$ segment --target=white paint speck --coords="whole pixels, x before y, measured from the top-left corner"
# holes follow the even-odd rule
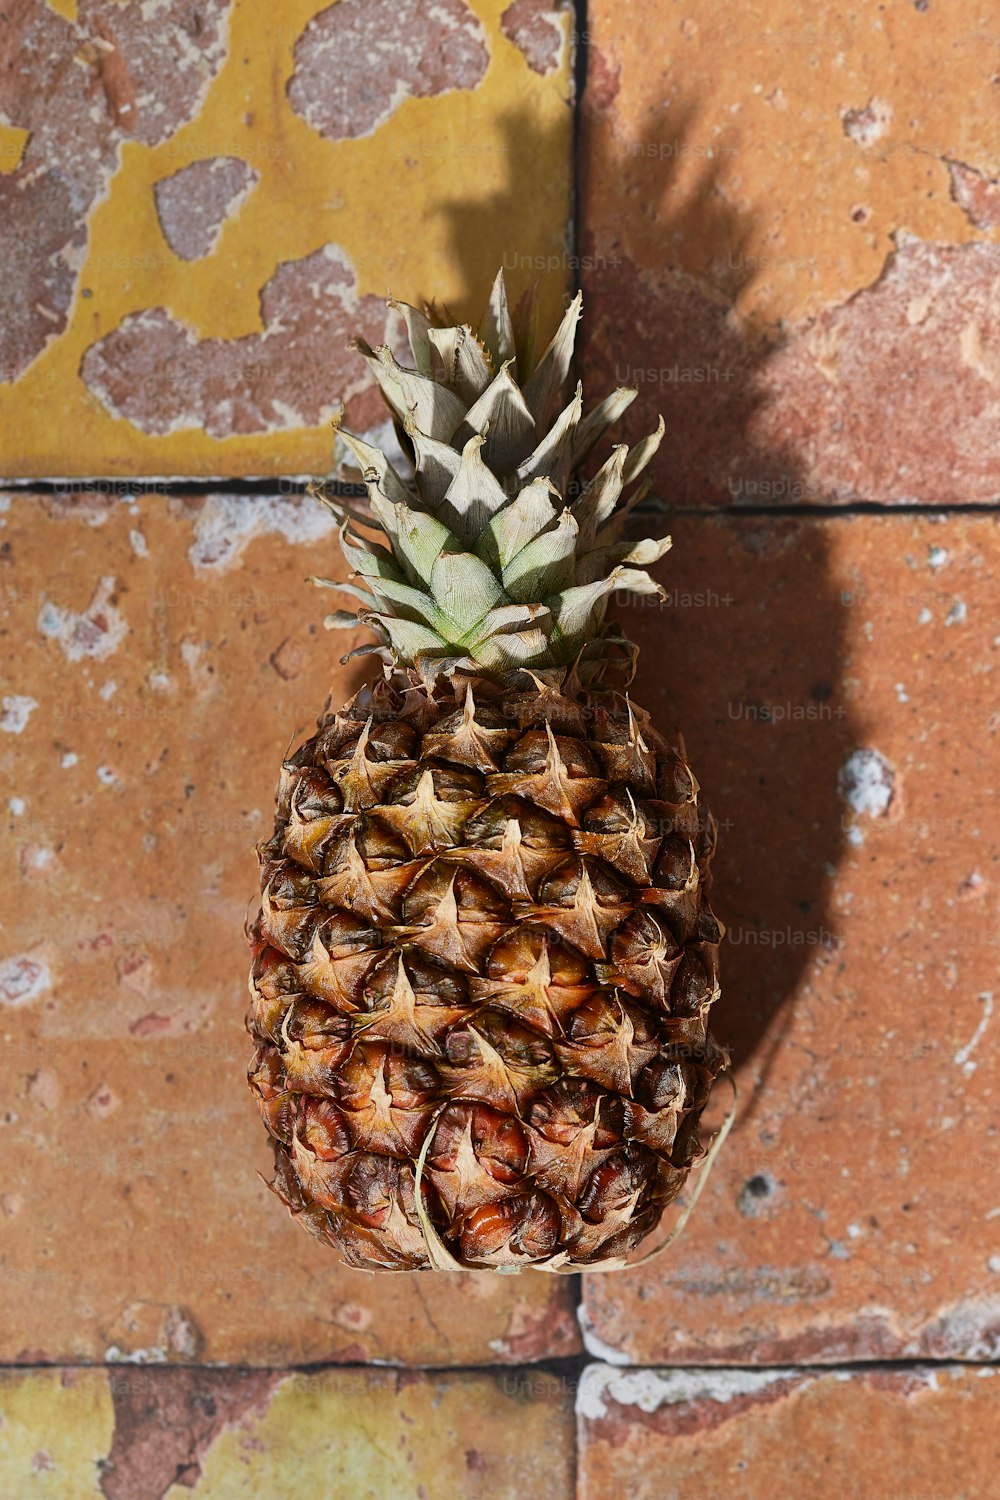
[[[978,1064],[970,1057],[984,1035],[994,1011],[994,997],[991,991],[979,993],[978,999],[983,1004],[983,1014],[969,1042],[955,1053],[954,1062],[961,1067],[966,1076],[972,1075]]]
[[[855,1223],[847,1225],[847,1233],[849,1238],[856,1239],[862,1235],[863,1231],[862,1227]]]
[[[1000,1274],[1000,1255],[991,1255],[987,1261],[987,1269],[993,1274]]]
[[[110,679],[99,689],[99,695],[103,701],[108,701],[117,691],[117,684],[114,679]]]
[[[107,786],[116,785],[118,778],[112,767],[105,765],[99,765],[96,769],[96,773],[99,780],[103,785]]]
[[[48,965],[43,958],[28,953],[13,956],[0,962],[0,1003],[12,1006],[19,1006],[37,999],[51,988],[51,975]]]
[[[67,751],[62,755],[60,764],[63,769],[70,769],[78,763],[78,757],[76,753],[71,751]]]
[[[898,701],[904,704],[910,701],[903,682],[897,682],[894,686]]]
[[[863,149],[869,148],[885,134],[889,127],[892,116],[892,107],[887,101],[873,95],[863,107],[840,110],[843,133],[846,137]]]
[[[947,564],[949,557],[948,549],[938,546],[930,546],[928,549],[928,565],[932,571],[936,571]]]
[[[691,1404],[706,1401],[724,1404],[743,1396],[755,1396],[773,1384],[783,1381],[799,1382],[815,1378],[811,1373],[787,1368],[777,1368],[764,1371],[677,1369],[671,1370],[637,1369],[624,1372],[606,1365],[595,1364],[585,1367],[578,1390],[576,1408],[578,1415],[587,1420],[598,1420],[607,1414],[608,1399],[620,1405],[636,1407],[647,1413],[653,1413],[665,1405]]]
[[[195,571],[225,572],[237,562],[246,546],[253,538],[269,533],[277,533],[293,545],[311,545],[323,540],[335,531],[337,523],[332,515],[312,499],[287,497],[220,496],[209,499],[199,512],[193,542],[188,551],[188,557]]]
[[[155,1346],[148,1349],[140,1348],[130,1352],[122,1351],[118,1345],[111,1345],[105,1350],[104,1363],[132,1364],[165,1363],[167,1359],[167,1352],[163,1347]]]
[[[23,815],[27,804],[23,798],[16,796],[12,796],[8,801],[8,808],[12,815],[17,817]]]
[[[67,659],[74,662],[87,658],[101,660],[112,654],[119,646],[127,633],[127,623],[111,600],[117,581],[109,575],[101,578],[90,602],[82,613],[60,607],[48,600],[44,603],[38,615],[37,628],[42,635],[57,641]]]
[[[37,701],[26,695],[15,694],[2,696],[2,714],[0,714],[0,730],[7,733],[20,734],[26,727],[32,713],[38,706]]]
[[[933,618],[931,610],[924,606],[919,612],[917,618],[917,623],[923,625],[931,623]]]
[[[582,1303],[578,1306],[577,1314],[584,1344],[588,1353],[612,1366],[626,1366],[631,1363],[628,1355],[606,1344],[594,1331],[586,1307]]]
[[[894,796],[896,771],[887,758],[874,748],[862,748],[851,753],[841,768],[839,776],[839,790],[842,797],[857,815],[866,814],[872,818],[885,816]]]
[[[135,555],[141,558],[148,557],[148,547],[146,539],[143,533],[137,529],[132,529],[129,533],[129,540]]]
[[[964,623],[967,618],[967,607],[965,603],[962,599],[956,598],[943,622],[947,626]]]

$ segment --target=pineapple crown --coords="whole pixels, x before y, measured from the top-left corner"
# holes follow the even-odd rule
[[[361,608],[327,615],[327,628],[369,626],[380,639],[343,657],[376,654],[391,668],[409,668],[427,682],[455,671],[494,675],[574,668],[581,683],[597,679],[610,659],[635,649],[606,618],[609,597],[618,590],[651,595],[663,592],[644,569],[666,553],[671,539],[625,540],[625,518],[649,488],[633,484],[661,443],[664,425],[631,448],[622,442],[586,483],[576,476],[597,443],[636,397],[636,389],[618,388],[584,416],[581,383],[561,410],[583,298],[575,295],[549,345],[534,359],[534,292],[525,295],[511,316],[501,268],[479,326],[445,324],[432,304],[420,310],[388,298],[405,322],[414,368],[399,364],[387,344],[373,350],[360,338],[351,343],[369,365],[391,411],[406,465],[395,466],[380,448],[334,424],[368,491],[368,509],[317,484],[311,491],[339,517],[341,547],[353,571],[348,582],[311,581],[355,596]]]

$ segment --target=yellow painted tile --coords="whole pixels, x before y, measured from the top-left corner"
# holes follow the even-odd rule
[[[540,1371],[492,1378],[471,1373],[435,1378],[370,1370],[290,1376],[275,1393],[266,1411],[222,1432],[203,1459],[198,1500],[236,1500],[240,1497],[322,1495],[323,1500],[447,1500],[488,1495],[491,1500],[521,1500],[526,1494],[566,1500],[573,1494],[571,1398],[564,1383]],[[185,1500],[191,1491],[178,1484],[167,1490],[168,1500]]]
[[[547,75],[537,71],[502,29],[507,0],[474,0],[488,65],[478,85],[405,100],[372,133],[352,139],[325,139],[293,106],[287,92],[302,31],[325,9],[314,0],[238,0],[205,6],[206,24],[220,24],[225,40],[222,65],[198,62],[207,80],[192,117],[154,145],[138,137],[155,129],[156,100],[144,95],[141,44],[128,30],[131,7],[108,0],[94,6],[94,36],[82,43],[59,22],[73,7],[53,6],[46,46],[67,53],[56,96],[73,94],[82,68],[96,77],[78,128],[91,129],[93,110],[116,108],[118,127],[100,138],[119,163],[88,213],[85,241],[66,253],[77,273],[66,325],[38,293],[54,337],[13,381],[20,361],[0,356],[0,418],[5,434],[0,470],[10,476],[169,474],[218,475],[325,472],[332,451],[325,412],[301,420],[276,386],[263,431],[234,419],[236,435],[211,437],[196,407],[171,431],[156,433],[158,392],[136,376],[117,343],[111,362],[125,365],[142,418],[115,416],[80,372],[88,351],[128,319],[157,308],[180,326],[187,341],[253,339],[265,332],[260,293],[280,266],[304,260],[328,244],[342,248],[362,296],[438,297],[463,311],[477,308],[501,259],[517,292],[536,278],[538,265],[555,264],[544,285],[544,313],[551,317],[569,276],[564,248],[570,201],[571,88],[567,16],[556,66]],[[238,156],[258,174],[252,189],[224,224],[214,250],[189,261],[170,248],[158,217],[153,185],[191,163],[219,156]],[[312,361],[311,385],[332,408],[345,383],[340,329],[328,340],[301,341],[287,353],[289,365]],[[254,341],[237,351],[222,351],[239,409],[247,365],[271,357],[264,344]],[[10,184],[34,165],[15,128],[0,139],[0,164]],[[138,81],[132,106],[126,84],[108,72],[108,59],[133,67]],[[348,78],[364,61],[342,49],[325,62]],[[182,49],[189,46],[169,12],[156,23]],[[156,376],[170,382],[172,360],[165,355]],[[23,231],[38,227],[26,207]],[[28,126],[7,111],[13,127]]]
[[[38,1370],[0,1372],[0,1494],[12,1500],[79,1500],[101,1496],[99,1461],[109,1454],[115,1421],[106,1373],[96,1370]]]

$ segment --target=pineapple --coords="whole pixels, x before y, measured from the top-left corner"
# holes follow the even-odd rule
[[[615,679],[634,664],[634,649],[604,617],[613,592],[659,593],[645,569],[670,542],[625,540],[623,519],[643,492],[633,484],[657,448],[664,426],[631,449],[620,443],[585,483],[579,469],[637,392],[620,388],[584,415],[581,386],[562,404],[582,300],[577,295],[540,359],[532,355],[530,298],[511,317],[501,271],[477,331],[389,300],[405,321],[414,367],[356,340],[389,405],[413,473],[358,436],[338,434],[363,475],[369,504],[320,495],[338,514],[352,581],[336,586],[360,601],[358,613],[334,612],[326,624],[371,627],[382,674],[344,706],[326,710],[317,732],[282,765],[274,835],[261,845],[261,912],[251,930],[250,1084],[275,1149],[274,1189],[294,1216],[352,1266],[371,1270],[615,1268],[655,1226],[701,1154],[698,1122],[725,1056],[706,1027],[717,994],[720,927],[707,902],[715,830],[682,747],[664,740]]]

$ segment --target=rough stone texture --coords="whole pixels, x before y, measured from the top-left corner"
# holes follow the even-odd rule
[[[533,70],[543,76],[556,72],[562,58],[567,26],[573,21],[573,8],[568,0],[554,0],[553,4],[544,0],[515,0],[502,14],[501,25],[504,35],[518,47]]]
[[[240,158],[221,156],[195,162],[155,184],[156,209],[164,236],[171,248],[185,260],[195,260],[211,253],[216,247],[226,221],[236,210],[258,179],[259,174]]]
[[[373,1370],[327,1371],[310,1375],[122,1368],[112,1371],[62,1369],[0,1375],[0,1410],[4,1418],[0,1465],[0,1488],[5,1496],[39,1496],[43,1500],[161,1500],[193,1494],[208,1500],[317,1494],[328,1500],[390,1495],[409,1500],[457,1496],[518,1500],[525,1494],[568,1500],[574,1494],[572,1395],[564,1383],[545,1373],[422,1375]]]
[[[80,0],[75,24],[39,0],[8,0],[0,45],[0,111],[8,122],[30,132],[16,169],[0,177],[0,259],[5,267],[0,289],[0,383],[13,382],[65,328],[87,248],[87,220],[121,163],[123,142],[129,137],[150,147],[163,142],[199,110],[207,84],[224,62],[229,0],[209,0],[197,6],[186,0],[168,0],[151,28],[136,5],[123,6],[113,0]]]
[[[955,200],[973,223],[979,228],[988,229],[1000,227],[1000,179],[988,177],[983,173],[957,162],[949,162],[952,176],[952,193]]]
[[[2,776],[4,935],[0,948],[0,1029],[5,1061],[0,1087],[0,1281],[5,1293],[0,1359],[10,1362],[121,1360],[279,1365],[301,1361],[506,1364],[572,1354],[580,1348],[569,1283],[553,1276],[376,1277],[346,1270],[293,1223],[255,1174],[270,1174],[270,1154],[243,1076],[251,1049],[244,1028],[247,958],[242,927],[257,880],[253,844],[270,823],[277,768],[291,736],[311,726],[328,692],[346,699],[359,675],[335,664],[352,641],[321,630],[328,602],[303,579],[337,564],[333,522],[314,502],[277,498],[168,501],[157,495],[123,499],[92,490],[72,495],[10,497],[0,518],[5,687],[35,704],[20,733],[5,734]]]
[[[339,246],[327,245],[302,261],[281,265],[260,294],[262,332],[237,340],[211,339],[199,341],[191,328],[178,323],[164,307],[135,314],[87,351],[80,371],[86,384],[111,414],[124,417],[141,431],[157,435],[202,428],[213,438],[316,426],[345,404],[349,424],[365,426],[351,407],[351,399],[370,387],[363,358],[346,347],[355,333],[376,345],[388,341],[387,312],[384,300],[373,296],[358,298],[352,266]],[[315,377],[331,348],[337,349],[337,397]],[[232,378],[234,367],[242,375],[242,385],[234,390]]]
[[[890,1496],[976,1500],[994,1493],[1000,1446],[997,1434],[998,1372],[955,1367],[822,1373],[786,1370],[754,1375],[736,1371],[613,1371],[602,1365],[586,1369],[578,1396],[580,1442],[578,1495],[581,1500],[607,1500],[622,1492],[622,1475],[628,1475],[628,1494],[638,1500],[691,1500],[732,1493],[744,1500],[844,1500],[878,1500]]]
[[[502,259],[518,296],[546,268],[542,314],[550,320],[561,304],[572,265],[564,250],[571,205],[572,80],[567,46],[543,72],[503,34],[498,0],[438,4],[248,0],[156,2],[7,0],[0,44],[0,419],[5,435],[0,467],[8,477],[87,475],[306,475],[325,472],[332,462],[328,414],[361,381],[361,367],[343,345],[372,298],[437,299],[459,308],[480,307]],[[341,247],[351,271],[344,296],[328,293],[327,247]],[[364,428],[379,409],[367,380],[348,417]],[[524,194],[529,178],[545,190]]]
[[[287,91],[293,108],[320,134],[334,140],[368,135],[389,118],[408,97],[433,97],[452,89],[473,89],[482,80],[490,58],[483,24],[465,0],[440,0],[430,7],[422,0],[340,0],[312,19],[295,46],[295,69]]]
[[[647,1269],[584,1279],[584,1322],[591,1354],[616,1362],[761,1364],[931,1357],[988,1360],[1000,1355],[1000,1209],[996,1104],[1000,1058],[995,1043],[1000,917],[1000,826],[992,767],[1000,734],[995,583],[1000,560],[1000,526],[995,518],[853,517],[819,522],[745,517],[680,521],[660,574],[670,591],[667,608],[621,611],[643,650],[634,692],[668,733],[677,724],[720,827],[713,906],[729,929],[722,951],[723,996],[713,1013],[713,1031],[733,1048],[740,1091],[739,1117],[684,1236]]]
[[[639,385],[629,431],[647,431],[652,412],[663,410],[668,428],[655,473],[663,494],[684,504],[838,502],[855,498],[885,502],[968,503],[1000,498],[998,320],[1000,261],[995,202],[1000,150],[993,29],[979,0],[962,0],[948,11],[896,2],[877,12],[817,11],[798,0],[777,0],[760,19],[737,4],[636,0],[625,28],[612,0],[596,0],[588,9],[589,60],[581,145],[585,367],[589,375]]]

